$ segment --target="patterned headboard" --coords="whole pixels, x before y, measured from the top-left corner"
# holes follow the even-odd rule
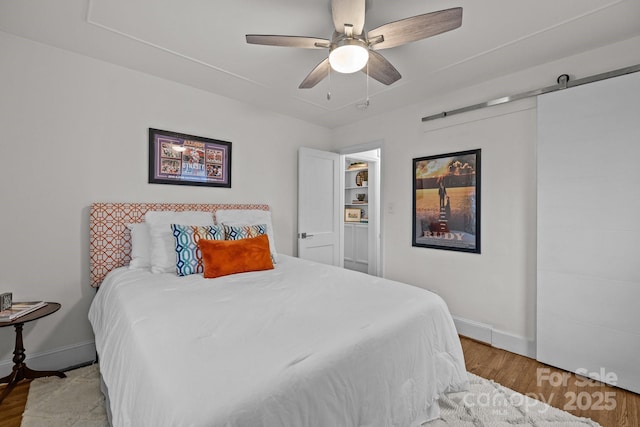
[[[145,213],[149,211],[206,211],[214,213],[219,209],[248,209],[269,210],[269,206],[265,204],[193,204],[171,203],[93,203],[90,208],[90,271],[91,287],[99,287],[107,273],[115,268],[127,265],[130,261],[131,247],[131,237],[126,224],[143,222]]]

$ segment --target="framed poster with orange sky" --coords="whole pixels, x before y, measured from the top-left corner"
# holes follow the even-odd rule
[[[413,183],[413,229],[412,246],[423,247],[475,253],[480,253],[480,183],[481,149],[416,158],[413,159],[414,178]]]

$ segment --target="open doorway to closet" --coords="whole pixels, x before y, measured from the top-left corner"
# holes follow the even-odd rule
[[[344,169],[343,174],[344,180],[342,186],[343,190],[341,196],[344,208],[342,242],[344,267],[377,276],[382,276],[381,244],[380,240],[381,208],[381,194],[380,175],[382,158],[380,145],[347,148],[341,152],[341,158]]]

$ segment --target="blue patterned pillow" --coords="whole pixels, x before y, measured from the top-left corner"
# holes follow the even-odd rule
[[[182,276],[199,273],[203,273],[204,269],[201,252],[197,243],[200,239],[213,240],[224,240],[225,234],[224,229],[220,226],[215,225],[205,226],[192,226],[171,224],[172,233],[175,240],[176,262],[176,271],[177,275]]]
[[[237,225],[233,226],[229,225],[223,225],[226,240],[237,240],[256,237],[260,235],[267,234],[267,228],[266,224],[261,224],[257,225]]]
[[[262,235],[268,235],[267,230],[267,224],[247,225],[229,225],[223,224],[225,236],[225,240],[239,240],[249,238],[253,238]],[[272,263],[276,263],[273,253],[271,253],[271,257]]]

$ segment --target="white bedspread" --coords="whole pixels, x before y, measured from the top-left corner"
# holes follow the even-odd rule
[[[101,285],[89,312],[100,360],[100,370],[109,391],[114,426],[162,426],[259,427],[416,426],[438,414],[436,399],[446,391],[459,391],[468,385],[460,343],[450,313],[441,298],[430,292],[404,284],[282,255],[274,270],[241,274],[206,280],[200,274],[183,277],[122,268],[112,271]]]

